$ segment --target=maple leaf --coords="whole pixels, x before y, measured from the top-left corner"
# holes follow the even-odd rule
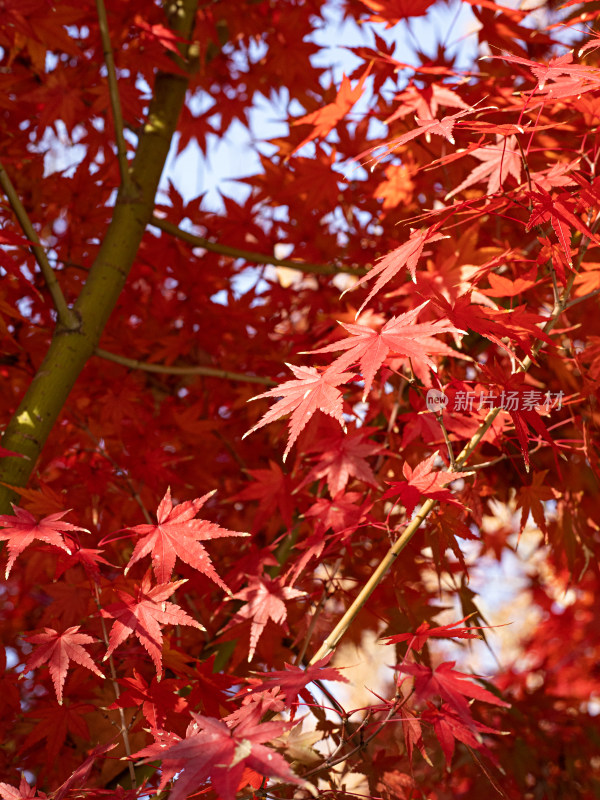
[[[327,105],[294,121],[293,125],[310,124],[314,126],[310,134],[298,145],[293,149],[292,154],[296,152],[313,139],[326,136],[335,126],[350,110],[361,96],[363,91],[365,82],[371,70],[370,65],[365,71],[353,90],[350,81],[346,75],[343,76],[341,85],[334,102]]]
[[[444,116],[442,119],[432,118],[428,116],[421,118],[415,115],[415,120],[417,127],[398,137],[391,140],[382,145],[376,145],[362,152],[357,156],[358,160],[384,147],[383,152],[378,154],[373,160],[378,163],[387,155],[391,153],[396,149],[424,133],[426,141],[430,143],[432,134],[441,136],[454,145],[455,141],[453,134],[455,124],[461,118],[467,115],[475,113],[479,110],[486,110],[468,107],[451,115]]]
[[[336,372],[330,369],[322,373],[313,367],[298,367],[291,364],[286,364],[296,376],[296,380],[290,380],[264,393],[250,399],[254,400],[267,397],[278,397],[282,398],[264,414],[260,421],[244,434],[244,438],[265,425],[278,419],[286,414],[291,413],[290,424],[290,434],[283,458],[284,462],[299,435],[316,411],[320,410],[337,420],[344,426],[342,415],[343,409],[343,400],[341,392],[336,387],[345,383],[356,376],[351,373]]]
[[[563,250],[569,265],[573,266],[571,255],[571,226],[596,243],[598,242],[596,235],[588,228],[574,212],[573,199],[567,192],[563,192],[556,198],[540,186],[536,186],[537,192],[526,192],[533,204],[533,210],[525,230],[529,231],[534,226],[549,221],[556,235]],[[566,284],[566,279],[558,273],[564,284]]]
[[[397,665],[396,669],[403,673],[414,676],[415,693],[418,698],[427,699],[433,696],[440,696],[463,719],[469,722],[472,720],[466,698],[471,698],[502,707],[509,708],[510,704],[498,698],[486,689],[470,680],[473,676],[467,675],[453,669],[455,662],[444,662],[433,668],[417,663],[404,663]]]
[[[42,792],[38,793],[35,786],[30,786],[24,774],[22,773],[19,788],[16,788],[4,782],[0,782],[0,796],[5,800],[30,800],[30,798],[40,798],[40,800],[44,800],[48,796]]]
[[[163,790],[169,779],[179,772],[174,788],[169,795],[170,800],[182,800],[198,790],[209,780],[215,790],[223,800],[234,800],[246,766],[263,776],[277,778],[298,785],[304,785],[304,781],[295,776],[282,756],[264,744],[289,729],[290,723],[275,722],[259,723],[253,722],[241,723],[233,729],[220,720],[191,712],[194,722],[189,726],[186,738],[169,745],[159,741],[134,754],[133,758],[143,757],[142,765],[160,759],[163,765],[159,790]]]
[[[413,112],[419,117],[424,119],[428,118],[433,119],[437,116],[438,107],[442,105],[462,109],[471,108],[448,85],[434,84],[421,89],[411,85],[395,96],[394,100],[399,104],[397,110],[390,116],[384,120],[384,124],[388,125],[397,119],[402,118]]]
[[[521,508],[520,534],[522,534],[527,523],[530,514],[532,515],[535,523],[544,534],[547,535],[547,528],[545,518],[545,512],[543,503],[554,498],[554,491],[549,487],[544,485],[544,480],[548,470],[544,470],[533,474],[531,484],[520,487],[517,494],[517,506]]]
[[[71,703],[67,702],[59,706],[53,701],[42,706],[38,705],[27,717],[36,720],[36,724],[31,730],[23,744],[24,749],[35,746],[39,748],[39,743],[45,739],[45,757],[49,763],[53,763],[60,756],[64,757],[64,744],[68,737],[78,737],[86,741],[90,741],[90,732],[85,716],[97,710],[91,703]]]
[[[370,434],[375,432],[376,428],[362,427],[343,435],[339,430],[322,437],[313,445],[306,449],[307,453],[321,453],[319,461],[311,470],[299,488],[316,480],[326,478],[330,495],[334,497],[344,490],[349,480],[353,477],[368,484],[377,486],[377,480],[366,458],[384,453],[385,449],[368,438]]]
[[[499,191],[499,190],[510,173],[519,183],[521,179],[522,165],[522,157],[519,150],[516,137],[513,135],[502,141],[502,137],[498,136],[496,144],[474,150],[471,155],[483,162],[460,184],[445,196],[446,201],[465,189],[487,178],[488,182],[486,193],[490,195]]]
[[[472,748],[484,751],[488,756],[492,755],[489,750],[481,741],[481,733],[497,734],[500,732],[474,720],[470,720],[467,726],[464,720],[448,703],[443,703],[439,709],[428,702],[428,707],[421,716],[422,721],[432,725],[435,734],[442,748],[447,764],[450,765],[453,756],[456,740],[460,741]]]
[[[391,488],[383,494],[382,499],[397,497],[405,505],[407,516],[411,515],[421,497],[427,497],[463,508],[462,504],[456,500],[449,489],[443,486],[459,478],[464,478],[467,473],[461,472],[433,471],[434,463],[439,454],[437,451],[428,458],[418,464],[413,471],[407,461],[403,466],[403,473],[408,481],[388,482]]]
[[[58,702],[62,706],[63,689],[69,665],[71,660],[91,671],[99,677],[104,678],[104,674],[97,668],[91,657],[82,645],[94,643],[98,639],[83,633],[79,633],[80,626],[73,626],[60,633],[53,629],[46,627],[43,632],[25,637],[30,643],[40,645],[29,657],[24,667],[23,675],[47,662],[55,689]]]
[[[544,395],[539,391],[531,389],[525,381],[525,375],[521,372],[511,374],[506,378],[501,368],[492,363],[482,368],[482,373],[490,378],[500,389],[498,394],[492,393],[491,398],[507,398],[506,410],[512,419],[527,471],[529,470],[529,437],[528,424],[553,450],[559,474],[560,470],[557,457],[557,447],[535,406],[544,405],[544,399],[548,400],[549,395]]]
[[[445,626],[435,627],[431,627],[427,621],[422,622],[414,633],[408,633],[385,636],[386,644],[393,644],[408,641],[408,650],[414,649],[419,653],[429,637],[445,638],[483,638],[476,631],[481,628],[475,626],[461,627],[461,623],[465,622],[472,615],[470,615],[458,621]]]
[[[157,509],[157,524],[141,524],[128,529],[144,537],[136,545],[126,568],[126,574],[132,565],[148,554],[152,553],[152,566],[158,582],[164,584],[170,580],[175,564],[176,557],[208,577],[227,592],[228,588],[217,573],[207,552],[201,541],[232,536],[249,536],[249,534],[227,530],[212,522],[195,518],[196,514],[214,492],[208,493],[202,497],[173,506],[170,489],[168,488]]]
[[[35,539],[45,542],[61,549],[70,554],[71,550],[62,537],[62,533],[74,531],[90,532],[86,529],[79,527],[65,521],[61,521],[63,516],[69,511],[58,512],[45,517],[38,522],[31,513],[12,504],[14,515],[0,515],[0,541],[7,540],[8,544],[9,557],[6,568],[5,577],[7,578],[18,555]]]
[[[311,352],[320,353],[347,350],[345,354],[337,358],[329,368],[337,372],[341,371],[358,362],[364,379],[363,403],[369,393],[376,373],[390,353],[398,354],[412,359],[418,364],[422,362],[435,371],[437,367],[427,352],[452,354],[452,350],[432,337],[437,333],[462,333],[447,320],[439,320],[429,323],[416,323],[415,320],[429,301],[426,301],[418,307],[391,319],[378,332],[364,325],[340,323],[352,336]]]
[[[284,473],[275,461],[269,460],[269,469],[248,470],[248,474],[257,482],[250,484],[237,495],[233,500],[243,500],[254,499],[259,500],[259,507],[253,523],[253,531],[263,527],[267,521],[273,517],[273,512],[276,507],[288,529],[292,527],[292,523],[294,504],[292,499],[293,487],[290,476]]]
[[[269,620],[276,624],[284,625],[287,617],[287,610],[285,602],[304,595],[306,593],[281,584],[281,579],[272,580],[266,576],[261,577],[253,576],[250,580],[248,586],[233,595],[234,598],[246,601],[244,605],[237,611],[232,623],[246,619],[252,620],[248,661],[252,660],[258,641],[263,632],[266,625]]]
[[[540,315],[528,312],[524,306],[519,306],[511,310],[503,309],[491,309],[473,302],[471,293],[463,294],[452,303],[437,292],[433,291],[431,300],[433,305],[460,330],[471,330],[488,339],[512,355],[512,351],[502,339],[506,337],[520,345],[525,352],[529,352],[533,339],[540,339],[548,344],[553,345],[552,339],[537,325],[545,319]]]
[[[241,690],[240,694],[249,694],[263,691],[270,686],[277,686],[285,696],[286,704],[290,706],[297,701],[298,695],[304,691],[307,684],[317,680],[335,681],[348,683],[348,679],[343,676],[337,668],[326,666],[333,655],[331,652],[328,656],[304,668],[286,663],[283,671],[272,671],[263,675],[259,683],[248,690]]]
[[[355,289],[374,277],[378,276],[377,281],[360,307],[356,315],[357,318],[365,306],[405,265],[414,281],[418,261],[422,254],[426,242],[433,242],[445,238],[442,234],[436,233],[433,228],[421,230],[416,230],[412,232],[407,242],[380,259],[377,265],[372,268],[367,275],[363,277],[350,288],[343,292],[342,296],[347,292]]]
[[[157,24],[151,25],[143,19],[142,15],[136,14],[134,18],[134,23],[136,27],[140,29],[147,38],[158,42],[166,49],[176,54],[180,52],[176,44],[185,42],[185,40],[177,36],[174,31],[161,24]]]
[[[180,680],[169,679],[160,681],[154,676],[151,683],[147,683],[141,674],[134,668],[132,678],[127,677],[118,682],[123,688],[117,700],[109,708],[115,708],[142,707],[142,712],[151,729],[164,729],[169,716],[169,727],[173,726],[173,719],[180,718],[189,708],[188,699],[180,695],[179,691],[185,683]]]
[[[326,544],[333,548],[340,542],[347,544],[353,534],[359,526],[367,523],[368,513],[373,505],[373,501],[363,499],[363,495],[358,492],[340,492],[329,500],[323,497],[319,498],[305,513],[305,517],[309,520],[314,520],[314,532],[304,541],[298,542],[297,547],[304,552],[290,568],[287,574],[292,585],[305,568],[311,558],[319,558],[323,552]],[[330,528],[335,534],[326,538],[325,534]]]
[[[109,645],[103,660],[107,660],[118,646],[134,633],[155,664],[158,676],[162,671],[162,639],[161,624],[186,625],[204,630],[203,626],[177,605],[165,602],[179,587],[188,581],[183,580],[151,586],[150,574],[146,573],[138,589],[135,597],[121,590],[116,590],[121,602],[113,604],[101,610],[102,616],[114,620],[109,637]]]
[[[78,564],[82,566],[88,576],[95,580],[99,580],[100,574],[99,565],[113,566],[100,554],[105,551],[95,548],[86,548],[76,547],[69,555],[61,557],[56,566],[55,579],[63,575],[66,570]]]
[[[69,777],[56,791],[52,796],[52,800],[61,800],[70,793],[84,785],[89,776],[95,761],[99,756],[103,755],[116,747],[116,743],[108,743],[97,745],[89,754],[87,758],[79,765]]]
[[[514,63],[528,67],[533,76],[536,78],[540,91],[544,89],[546,81],[551,80],[556,81],[559,77],[564,76],[581,81],[586,77],[597,77],[597,72],[589,67],[573,63],[573,51],[569,51],[562,56],[551,58],[547,64],[543,64],[517,56],[505,53],[500,56],[488,56],[485,58],[499,58],[510,63]]]

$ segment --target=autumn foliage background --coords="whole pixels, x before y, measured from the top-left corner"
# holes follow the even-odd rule
[[[3,646],[0,651],[0,795],[4,800],[121,797],[304,798],[593,798],[600,796],[600,706],[598,390],[600,378],[600,184],[596,174],[600,114],[599,3],[539,3],[510,8],[491,2],[263,0],[157,3],[147,0],[2,0],[0,20],[0,314],[1,536],[7,577],[0,590]],[[203,192],[189,200],[174,176],[188,169],[191,142],[210,160],[215,142],[245,126],[261,161],[256,173],[224,188],[219,209]],[[360,31],[364,44],[345,49],[343,77],[323,39],[336,20]],[[286,135],[265,143],[260,114],[287,124]],[[441,413],[427,409],[426,393],[443,390],[449,402]]]

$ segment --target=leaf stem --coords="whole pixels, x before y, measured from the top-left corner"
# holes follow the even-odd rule
[[[130,759],[132,754],[124,712],[123,708],[118,707],[121,727],[121,733],[126,754],[128,758],[128,769],[130,777],[132,789],[136,789],[137,785],[136,776],[134,765]],[[95,600],[100,616],[100,620],[103,638],[107,650],[109,646],[109,640],[105,620],[101,613],[101,606],[98,588],[95,584]],[[108,661],[111,674],[111,680],[116,700],[118,701],[120,697],[120,690],[117,679],[116,671],[112,655],[110,655]]]

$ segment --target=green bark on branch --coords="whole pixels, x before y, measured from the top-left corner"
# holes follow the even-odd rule
[[[0,482],[16,486],[25,486],[48,436],[60,413],[74,384],[87,361],[94,353],[103,330],[116,304],[132,266],[147,225],[152,217],[158,185],[185,97],[188,82],[184,74],[159,72],[156,78],[153,97],[131,169],[129,188],[122,184],[117,198],[112,219],[88,278],[73,308],[79,319],[79,327],[73,331],[57,325],[47,354],[4,434],[2,446],[25,455],[27,459],[12,457],[0,460]],[[165,5],[172,30],[186,40],[190,40],[199,0],[178,0]],[[0,485],[0,514],[9,512],[9,502],[15,499],[16,493]],[[185,66],[188,56],[187,47],[181,47],[182,58],[177,60],[179,67]]]

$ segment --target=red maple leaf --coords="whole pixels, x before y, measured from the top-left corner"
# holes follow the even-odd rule
[[[421,88],[411,85],[394,97],[394,101],[399,103],[395,112],[383,121],[386,126],[398,118],[403,118],[412,112],[417,116],[423,119],[436,117],[439,106],[443,105],[461,109],[471,108],[448,85],[433,84]]]
[[[147,572],[138,588],[136,597],[118,589],[117,593],[121,601],[101,610],[103,617],[115,620],[111,629],[108,649],[103,660],[108,659],[115,649],[131,635],[134,634],[153,660],[158,674],[162,673],[162,645],[163,641],[161,626],[165,624],[178,625],[188,625],[203,630],[203,626],[187,614],[184,610],[174,603],[165,602],[186,580],[179,581],[151,586],[150,576]]]
[[[556,235],[566,257],[568,264],[572,267],[571,248],[572,227],[577,230],[594,242],[599,243],[596,236],[577,216],[572,197],[567,192],[563,192],[557,197],[552,195],[540,186],[536,186],[537,192],[526,192],[533,204],[533,210],[525,230],[529,231],[534,226],[549,221]],[[562,283],[566,285],[566,277],[559,273]]]
[[[522,158],[515,135],[503,139],[498,135],[496,144],[474,150],[470,154],[482,162],[479,166],[475,167],[468,177],[460,184],[445,196],[446,201],[465,189],[485,179],[489,180],[486,192],[490,196],[499,190],[510,173],[519,183],[521,178],[522,164]]]
[[[269,459],[269,469],[262,469],[248,470],[248,475],[253,478],[255,482],[250,484],[237,495],[233,500],[243,500],[254,499],[259,500],[259,507],[253,522],[253,531],[263,527],[267,521],[273,517],[275,508],[279,510],[280,515],[288,529],[292,527],[292,519],[294,507],[293,498],[293,485],[289,475],[285,474],[279,465]]]
[[[29,657],[24,667],[23,675],[47,662],[54,686],[58,702],[62,706],[63,689],[69,664],[71,660],[88,669],[101,678],[106,676],[97,668],[94,662],[83,646],[98,641],[93,637],[83,633],[78,633],[80,626],[73,626],[61,633],[51,628],[46,627],[43,633],[31,635],[25,638],[31,643],[40,645]]]
[[[493,757],[491,752],[482,742],[480,734],[484,733],[497,734],[497,731],[475,720],[470,720],[468,726],[464,720],[450,705],[443,703],[439,709],[428,702],[428,708],[422,713],[421,718],[423,723],[432,725],[435,734],[442,748],[447,764],[450,765],[454,751],[456,740],[460,741],[472,748],[484,751],[488,757]]]
[[[263,744],[275,738],[289,728],[289,724],[275,721],[260,723],[250,720],[241,723],[233,729],[220,720],[191,713],[194,721],[188,728],[186,738],[166,746],[164,742],[159,741],[134,754],[134,758],[144,757],[143,764],[160,759],[162,763],[160,792],[171,778],[178,773],[177,781],[169,796],[170,800],[184,800],[203,786],[209,780],[215,790],[223,800],[234,800],[238,787],[247,767],[266,777],[274,777],[299,785],[305,783],[292,773],[288,764],[282,756]]]
[[[538,324],[544,321],[544,317],[527,311],[524,305],[511,310],[503,309],[491,309],[473,302],[471,293],[463,294],[453,302],[449,301],[438,292],[432,291],[432,303],[460,330],[471,330],[483,336],[512,355],[512,351],[501,339],[506,337],[515,342],[526,352],[530,351],[533,339],[541,339],[548,344],[553,345],[552,339],[542,331]]]
[[[316,480],[326,478],[330,495],[334,497],[344,490],[348,482],[352,477],[369,484],[376,486],[377,480],[366,458],[385,452],[385,448],[377,444],[368,438],[371,433],[375,432],[376,428],[362,427],[344,434],[338,430],[322,437],[311,446],[306,448],[306,453],[316,453],[321,454],[318,463],[313,467],[300,486],[299,489]]]
[[[318,498],[314,504],[305,512],[305,518],[314,524],[313,533],[306,540],[297,542],[298,549],[304,551],[288,571],[287,576],[293,585],[312,557],[319,558],[323,552],[326,544],[333,549],[340,542],[347,545],[353,533],[362,525],[367,524],[368,514],[374,503],[370,500],[365,500],[363,495],[358,492],[346,492],[341,491],[330,499],[324,497]],[[334,532],[333,536],[324,536],[330,529]]]
[[[266,576],[261,577],[253,576],[250,581],[248,586],[235,594],[234,598],[246,601],[244,605],[238,610],[232,622],[233,623],[246,619],[252,620],[248,661],[252,659],[259,639],[269,619],[276,624],[284,625],[287,617],[286,601],[302,596],[306,593],[287,586],[283,586],[281,578],[273,580]]]
[[[597,70],[580,64],[573,63],[573,51],[569,51],[562,56],[551,58],[546,65],[517,56],[504,53],[500,56],[488,56],[487,58],[498,58],[508,62],[526,66],[537,80],[539,89],[543,90],[547,80],[555,81],[562,75],[581,82],[587,77],[597,78]]]
[[[353,90],[350,81],[345,74],[334,102],[327,105],[294,121],[293,125],[310,124],[314,126],[310,134],[298,145],[293,149],[292,154],[300,149],[306,144],[316,138],[326,136],[335,126],[350,110],[360,97],[363,91],[365,82],[371,68],[368,66]]]
[[[393,497],[400,499],[406,509],[407,516],[411,515],[421,497],[426,497],[449,503],[462,508],[462,504],[456,500],[449,489],[443,487],[454,480],[465,477],[465,473],[458,473],[443,471],[433,472],[433,466],[438,455],[437,451],[428,458],[418,464],[413,471],[407,461],[403,466],[403,473],[408,481],[390,482],[390,488],[382,495],[383,499]]]
[[[8,544],[9,558],[7,563],[5,577],[7,578],[17,557],[35,538],[62,549],[70,554],[71,550],[62,537],[62,533],[70,531],[80,531],[88,533],[87,529],[76,526],[60,519],[69,511],[64,511],[49,515],[37,522],[35,517],[29,512],[12,504],[14,515],[0,515],[0,524],[3,528],[0,532],[0,541],[7,540]]]
[[[520,534],[524,530],[530,514],[531,514],[535,523],[544,534],[547,534],[547,528],[545,518],[544,502],[553,499],[555,495],[554,491],[548,486],[544,486],[544,480],[549,470],[543,470],[532,475],[532,481],[530,485],[525,485],[519,488],[517,495],[517,507],[521,507]]]
[[[337,668],[326,666],[333,654],[329,655],[315,663],[304,668],[286,663],[284,671],[273,671],[264,675],[258,684],[251,680],[255,685],[249,690],[242,690],[240,694],[246,695],[262,691],[266,688],[277,686],[285,696],[286,704],[290,705],[296,702],[299,694],[303,693],[307,684],[317,680],[335,681],[348,683],[348,679],[343,676]]]
[[[19,788],[14,787],[4,782],[0,782],[0,796],[5,800],[29,800],[33,798],[39,798],[39,800],[44,800],[48,797],[45,793],[41,792],[38,793],[35,786],[30,786],[26,778],[24,772],[21,776]]]
[[[422,622],[414,633],[405,633],[385,637],[387,644],[393,644],[401,642],[408,641],[408,650],[414,649],[419,653],[429,637],[446,638],[461,638],[465,639],[482,638],[482,636],[476,632],[480,627],[471,626],[465,627],[461,627],[461,623],[465,622],[472,614],[458,621],[445,626],[431,627],[427,621]]]
[[[181,719],[181,715],[187,711],[189,707],[188,699],[179,694],[179,690],[185,685],[185,681],[170,679],[158,681],[155,675],[149,684],[140,673],[134,667],[133,677],[121,679],[119,683],[123,688],[117,699],[109,708],[125,708],[142,706],[142,712],[146,720],[152,729],[164,729],[168,719],[169,728],[173,728],[173,719]]]
[[[413,676],[416,696],[422,699],[428,699],[434,696],[439,696],[455,710],[462,719],[472,722],[469,706],[466,697],[507,708],[511,705],[498,698],[486,689],[470,680],[471,676],[457,671],[453,669],[455,662],[444,662],[433,668],[417,663],[402,663],[396,667],[399,671]]]
[[[356,288],[377,275],[377,281],[360,307],[356,316],[358,317],[362,310],[375,294],[381,290],[399,271],[404,265],[408,269],[414,282],[417,263],[422,253],[426,242],[433,242],[445,238],[442,234],[436,233],[434,227],[423,230],[416,230],[412,232],[407,242],[380,259],[377,265],[372,268],[369,273],[354,284],[351,288],[346,290],[342,295],[351,290]]]
[[[206,501],[214,492],[208,493],[202,497],[173,506],[169,487],[157,510],[157,524],[140,524],[128,530],[144,536],[136,545],[126,568],[126,573],[132,565],[148,554],[152,553],[152,566],[158,582],[164,584],[170,580],[177,556],[187,564],[205,575],[227,592],[228,588],[218,575],[206,550],[200,541],[232,536],[248,536],[249,534],[227,530],[212,522],[194,518]]]
[[[383,148],[383,152],[378,154],[373,160],[378,163],[386,156],[402,145],[423,134],[428,144],[431,140],[431,134],[441,136],[454,145],[455,141],[453,135],[454,127],[458,119],[470,114],[475,113],[477,109],[469,107],[465,110],[458,111],[454,114],[445,116],[441,119],[428,117],[422,118],[415,116],[417,127],[396,138],[384,143],[370,148],[360,153],[356,158],[357,160],[363,157]]]
[[[404,356],[425,364],[435,371],[437,367],[427,352],[453,354],[452,349],[432,337],[437,333],[462,333],[446,319],[423,323],[415,323],[416,318],[429,301],[426,301],[418,307],[391,319],[378,332],[369,327],[362,325],[340,323],[352,336],[311,352],[320,353],[347,350],[345,354],[337,358],[329,368],[338,373],[354,364],[359,363],[364,382],[363,403],[369,393],[376,373],[390,353]]]
[[[284,462],[297,437],[318,409],[337,420],[343,425],[343,400],[341,392],[336,387],[345,383],[356,376],[351,373],[336,372],[330,369],[322,373],[313,367],[298,367],[287,363],[297,380],[290,380],[262,394],[255,396],[252,400],[268,397],[281,397],[279,401],[264,414],[260,421],[245,434],[243,438],[265,425],[278,419],[286,414],[291,413],[290,424],[290,434],[283,458]]]
[[[57,563],[55,575],[55,580],[62,576],[66,570],[78,564],[82,566],[89,577],[95,580],[99,580],[100,574],[99,565],[113,566],[104,557],[100,555],[104,550],[95,548],[82,548],[77,546],[69,555],[65,556],[61,555],[60,559]]]
[[[482,374],[496,384],[493,391],[487,397],[493,404],[504,405],[513,422],[526,467],[529,469],[529,426],[552,448],[559,474],[560,468],[557,457],[558,449],[536,407],[545,405],[549,406],[551,393],[544,394],[540,391],[534,389],[526,383],[526,378],[523,372],[514,373],[506,377],[501,368],[493,363],[482,366]]]

